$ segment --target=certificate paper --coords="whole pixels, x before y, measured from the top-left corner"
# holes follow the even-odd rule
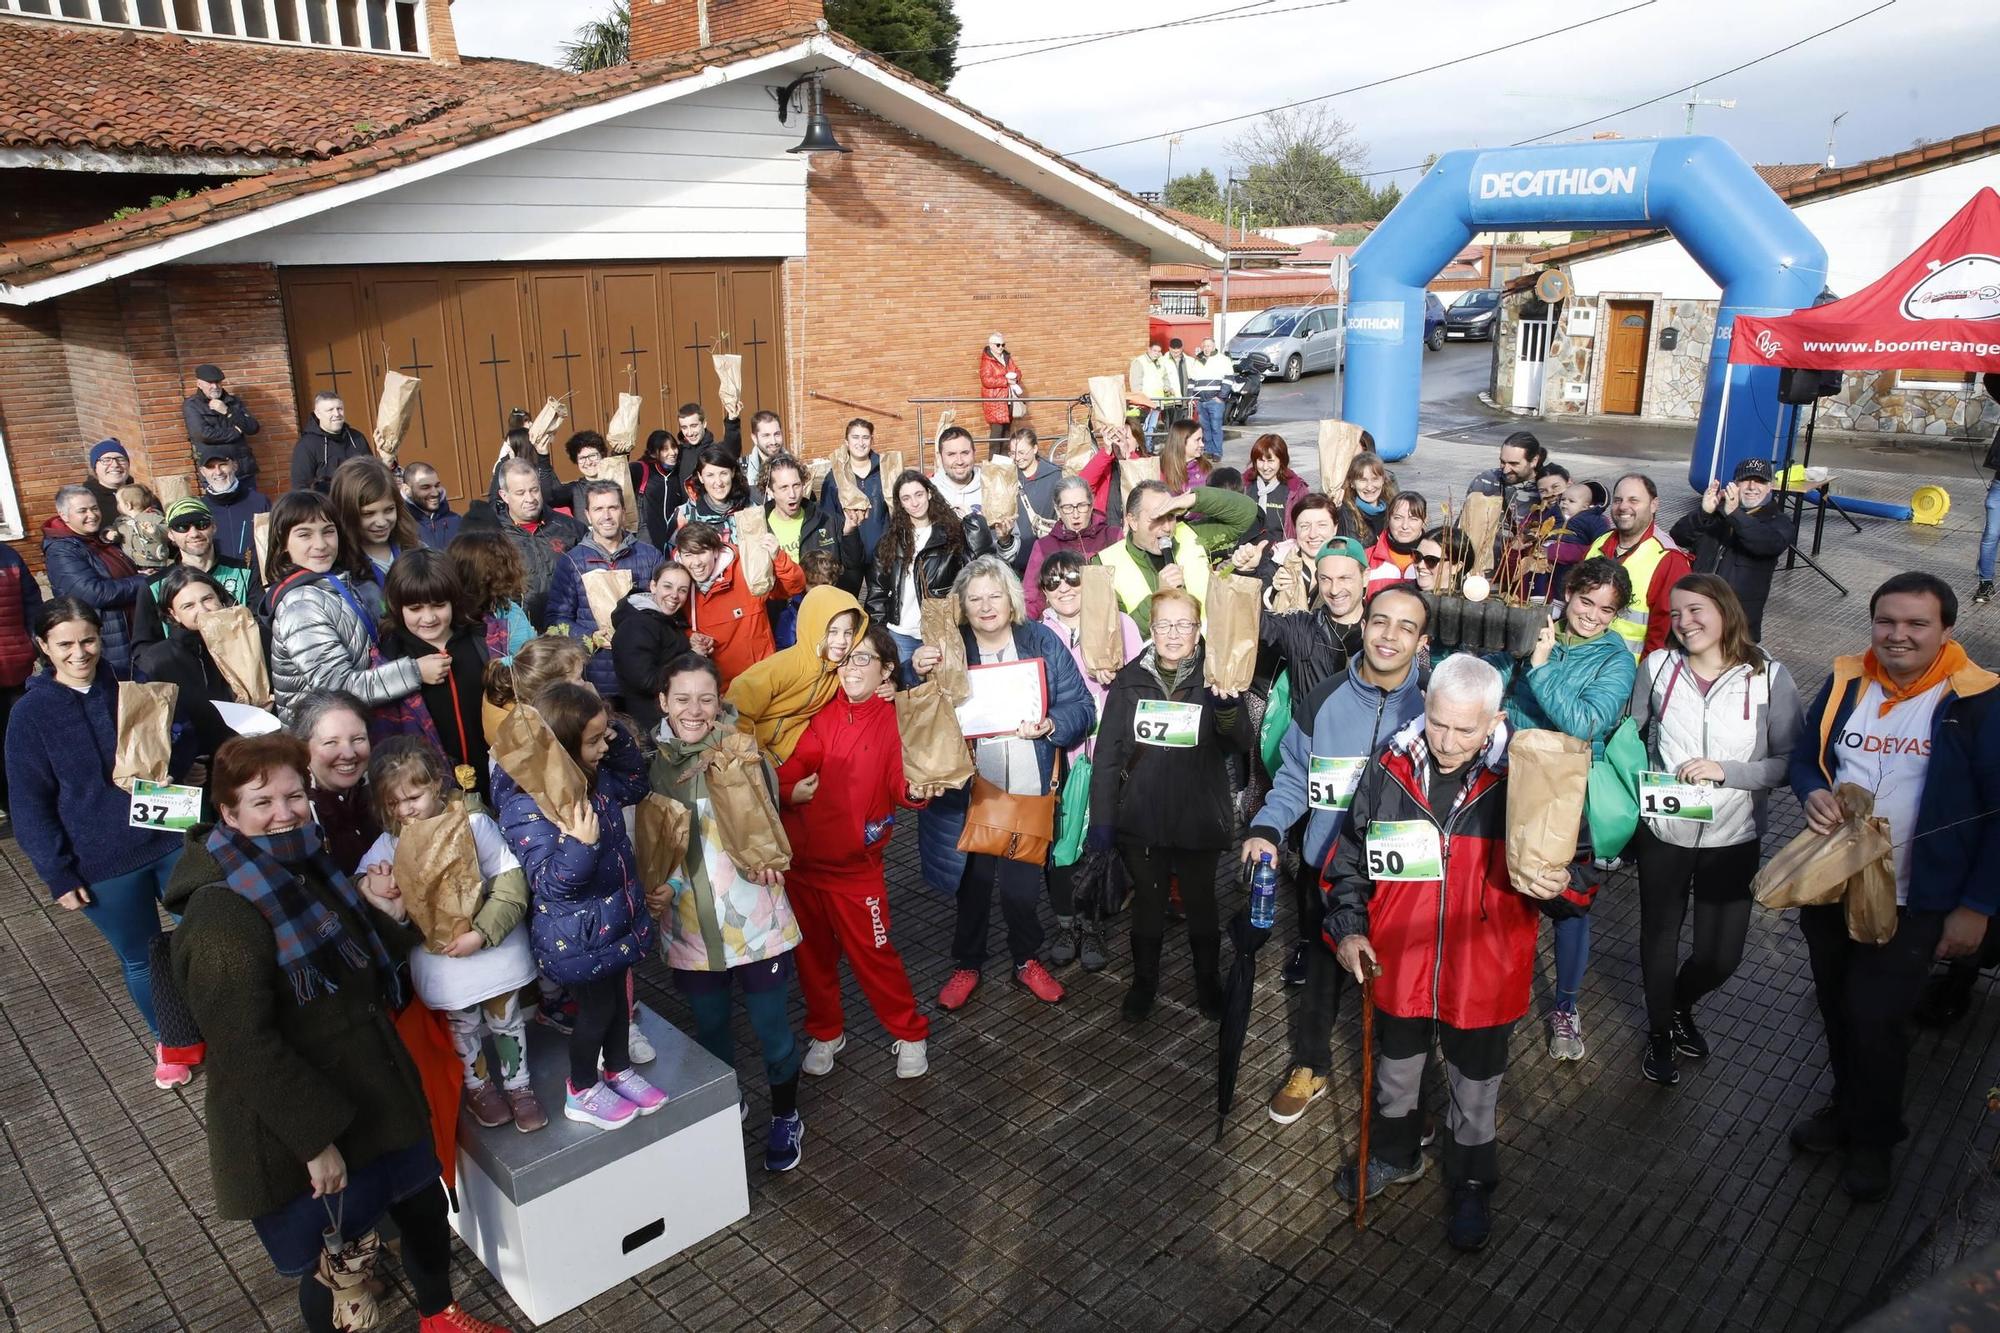
[[[955,710],[963,737],[973,739],[1012,733],[1022,723],[1040,722],[1047,714],[1046,680],[1043,662],[1039,658],[1022,661],[968,666],[967,671],[972,693]]]

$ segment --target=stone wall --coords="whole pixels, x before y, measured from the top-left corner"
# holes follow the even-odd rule
[[[1975,384],[1966,391],[1930,390],[1898,386],[1895,371],[1852,372],[1844,377],[1841,393],[1822,402],[1819,429],[1835,429],[1867,434],[1898,434],[1939,438],[1965,437],[1985,441],[2000,427],[2000,405]]]

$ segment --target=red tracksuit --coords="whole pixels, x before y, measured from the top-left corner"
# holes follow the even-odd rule
[[[843,952],[883,1028],[899,1041],[925,1040],[929,1020],[918,1011],[904,964],[889,938],[890,920],[883,861],[897,807],[908,808],[899,733],[893,703],[876,697],[852,704],[843,692],[815,714],[790,756],[778,770],[782,820],[794,854],[784,885],[803,937],[794,957],[807,1010],[806,1031],[811,1038],[830,1042],[844,1031],[838,965]],[[788,803],[795,784],[816,772],[822,779],[812,799],[802,806]]]

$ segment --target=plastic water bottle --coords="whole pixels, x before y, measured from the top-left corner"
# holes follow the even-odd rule
[[[1268,930],[1274,926],[1278,876],[1270,854],[1262,853],[1252,874],[1249,907],[1249,919],[1252,927]]]

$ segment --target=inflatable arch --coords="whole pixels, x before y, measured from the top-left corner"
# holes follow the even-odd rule
[[[1737,314],[1780,314],[1811,305],[1825,287],[1827,259],[1823,246],[1732,148],[1708,136],[1452,152],[1444,155],[1359,248],[1353,257],[1348,324],[1345,417],[1369,429],[1385,459],[1400,459],[1414,450],[1423,348],[1424,286],[1480,232],[1555,227],[1599,230],[1629,227],[1665,227],[1722,290],[1689,469],[1690,485],[1704,487],[1716,468],[1725,479],[1745,457],[1772,457],[1774,432],[1771,411],[1790,412],[1776,402],[1776,368],[1728,365],[1730,329]],[[1717,451],[1716,418],[1726,377],[1731,377],[1732,417]]]

